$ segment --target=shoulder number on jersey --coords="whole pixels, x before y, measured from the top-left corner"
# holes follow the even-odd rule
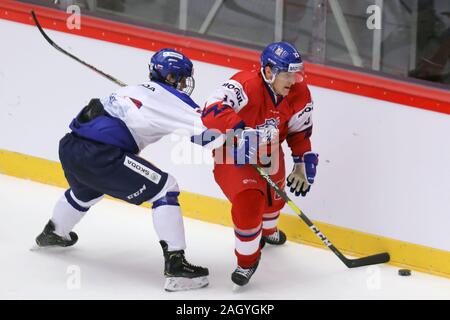
[[[154,87],[149,84],[142,84],[142,86],[152,91],[153,92],[156,90],[155,87]]]
[[[241,84],[234,80],[230,80],[222,85],[222,101],[226,104],[233,108],[236,112],[240,111],[248,102],[248,98],[245,93]]]

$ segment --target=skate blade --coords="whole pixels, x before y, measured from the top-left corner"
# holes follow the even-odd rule
[[[197,289],[202,288],[208,286],[209,282],[207,277],[206,276],[204,277],[200,277],[189,279],[190,278],[174,277],[170,277],[166,278],[164,289],[169,292],[183,291]]]
[[[42,248],[35,244],[36,245],[33,245],[30,249],[29,247],[29,251],[33,251],[32,252],[41,250]]]
[[[242,286],[235,284],[233,284],[232,291],[233,293],[237,293],[241,291]]]
[[[49,246],[40,246],[36,244],[35,244],[28,250],[32,252],[45,251],[49,250],[52,251],[67,251],[67,248],[69,247],[63,247],[55,245]]]

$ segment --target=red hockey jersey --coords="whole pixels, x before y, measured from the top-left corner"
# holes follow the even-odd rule
[[[286,97],[276,96],[271,89],[265,82],[260,72],[254,71],[241,71],[236,74],[209,97],[202,112],[202,122],[209,129],[216,129],[223,133],[230,129],[249,127],[264,131],[263,141],[270,143],[274,130],[278,129],[279,145],[286,139],[293,156],[303,156],[304,152],[311,151],[310,137],[312,132],[312,117],[313,105],[310,92],[305,82],[294,84]]]

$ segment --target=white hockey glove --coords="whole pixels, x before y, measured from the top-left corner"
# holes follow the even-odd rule
[[[318,154],[311,152],[307,152],[301,157],[294,157],[294,167],[292,172],[287,178],[287,186],[290,187],[290,192],[295,193],[296,196],[302,195],[304,197],[310,190],[311,186],[314,182],[314,179],[316,175],[316,168],[318,164]]]

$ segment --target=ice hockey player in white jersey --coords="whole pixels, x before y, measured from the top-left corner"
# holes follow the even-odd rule
[[[66,247],[74,245],[78,239],[77,234],[71,230],[81,220],[88,210],[106,194],[137,205],[147,202],[152,203],[152,213],[154,228],[160,240],[165,262],[164,274],[166,278],[165,290],[175,291],[199,288],[208,285],[208,269],[190,264],[185,257],[184,251],[186,247],[183,220],[178,198],[180,192],[175,178],[139,156],[139,152],[148,145],[175,131],[191,136],[203,127],[199,114],[199,108],[189,96],[194,88],[193,69],[192,62],[182,54],[172,49],[162,49],[152,56],[150,64],[150,81],[140,85],[123,87],[104,99],[92,99],[70,124],[71,131],[62,138],[59,145],[59,156],[65,175],[70,187],[55,205],[52,217],[36,240],[39,247],[56,246]]]

